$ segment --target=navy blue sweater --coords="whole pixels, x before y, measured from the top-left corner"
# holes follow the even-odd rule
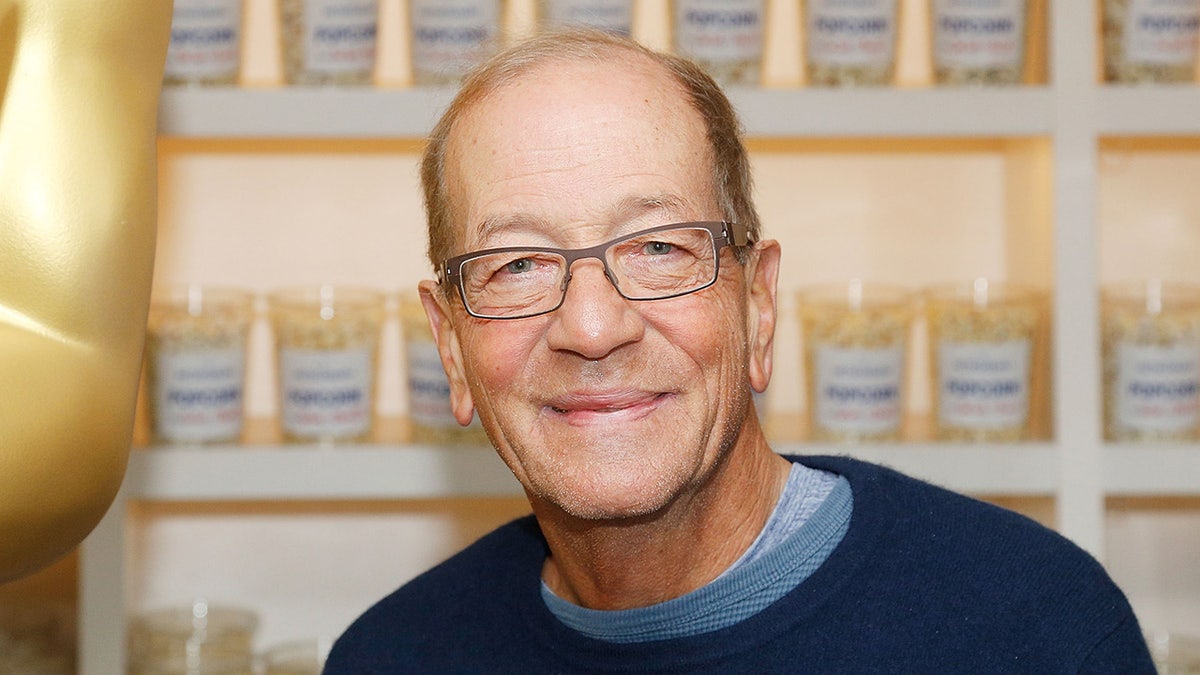
[[[853,492],[853,512],[848,533],[832,555],[814,574],[777,602],[737,625],[698,636],[634,644],[613,644],[587,638],[561,624],[546,608],[540,596],[540,571],[548,549],[535,520],[530,516],[505,525],[375,604],[337,640],[325,673],[573,673],[596,672],[717,673],[1155,673],[1138,624],[1124,596],[1093,558],[1056,533],[1012,512],[935,487],[881,467],[846,458],[806,457],[790,459],[847,477]]]

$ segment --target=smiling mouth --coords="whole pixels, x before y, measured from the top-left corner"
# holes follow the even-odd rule
[[[547,405],[547,409],[559,416],[565,417],[573,421],[583,421],[596,418],[623,414],[637,418],[648,414],[658,407],[660,403],[671,394],[667,392],[652,394],[614,401],[582,401],[566,403],[555,403]]]

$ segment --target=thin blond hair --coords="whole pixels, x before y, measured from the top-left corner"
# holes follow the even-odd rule
[[[752,199],[752,181],[748,156],[741,139],[742,132],[740,122],[730,101],[714,80],[693,62],[673,55],[654,51],[632,40],[598,30],[568,30],[539,35],[501,52],[479,66],[465,78],[459,91],[432,131],[422,158],[421,175],[427,219],[429,260],[435,265],[456,253],[457,239],[445,177],[447,145],[456,123],[469,110],[493,92],[528,73],[535,67],[551,61],[579,61],[608,62],[621,53],[647,59],[665,69],[685,93],[687,100],[703,119],[710,148],[714,191],[724,219],[747,226],[751,242],[760,239],[760,221]]]

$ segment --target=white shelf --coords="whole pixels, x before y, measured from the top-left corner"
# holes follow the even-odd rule
[[[1103,449],[1105,494],[1125,496],[1200,496],[1200,448],[1193,444],[1162,445],[1112,444]]]
[[[779,452],[805,454],[848,454],[860,459],[888,466],[909,475],[955,491],[976,495],[1034,496],[1054,497],[1059,485],[1059,463],[1055,448],[1051,443],[991,444],[977,444],[919,442],[895,445],[829,446],[814,444],[777,445]]]
[[[289,446],[227,446],[196,448],[155,448],[133,452],[126,481],[126,498],[147,501],[294,500],[395,500],[446,497],[520,496],[521,487],[491,448],[400,445],[329,447]],[[914,476],[961,492],[988,494],[1054,496],[1059,478],[1054,448],[1048,444],[994,445],[945,444],[846,446],[790,443],[775,446],[784,454],[846,454],[895,468]]]
[[[299,87],[275,88],[194,87],[165,89],[160,100],[159,135],[184,138],[261,139],[332,138],[341,139],[382,138],[424,138],[455,92],[449,89],[314,88]]]
[[[1200,86],[1192,85],[1171,86],[1108,86],[1100,88],[1096,113],[1097,132],[1103,136],[1171,136],[1200,134]]]
[[[302,446],[230,446],[195,448],[158,448],[133,452],[126,480],[127,497],[134,500],[163,501],[281,500],[394,500],[445,497],[509,496],[522,494],[519,484],[491,448],[441,448],[413,445],[377,445],[329,448]]]
[[[908,89],[882,88],[860,89],[793,89],[734,90],[730,94],[748,133],[751,137],[895,137],[1029,137],[1049,134],[1053,127],[1053,95],[1045,87],[1014,87],[986,89],[930,88]]]
[[[729,93],[742,119],[749,137],[1022,137],[1046,135],[1052,131],[1053,97],[1044,86],[986,89],[735,89]],[[334,138],[424,138],[455,92],[449,89],[295,88],[171,88],[164,91],[160,108],[159,130],[162,135],[187,138]]]

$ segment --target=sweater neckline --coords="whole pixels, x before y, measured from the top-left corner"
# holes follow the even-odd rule
[[[821,456],[784,456],[790,461],[840,475],[848,481],[853,497],[853,508],[849,526],[841,541],[824,562],[807,578],[773,604],[737,624],[699,635],[628,644],[617,644],[584,636],[561,623],[547,608],[540,595],[540,563],[547,551],[543,538],[540,547],[531,547],[529,559],[513,562],[520,567],[521,589],[512,595],[519,597],[525,627],[542,648],[569,662],[581,661],[617,668],[653,668],[711,662],[724,654],[755,649],[805,620],[840,590],[874,554],[876,548],[893,525],[886,516],[888,499],[884,491],[870,487],[884,476],[880,468],[845,457]]]

